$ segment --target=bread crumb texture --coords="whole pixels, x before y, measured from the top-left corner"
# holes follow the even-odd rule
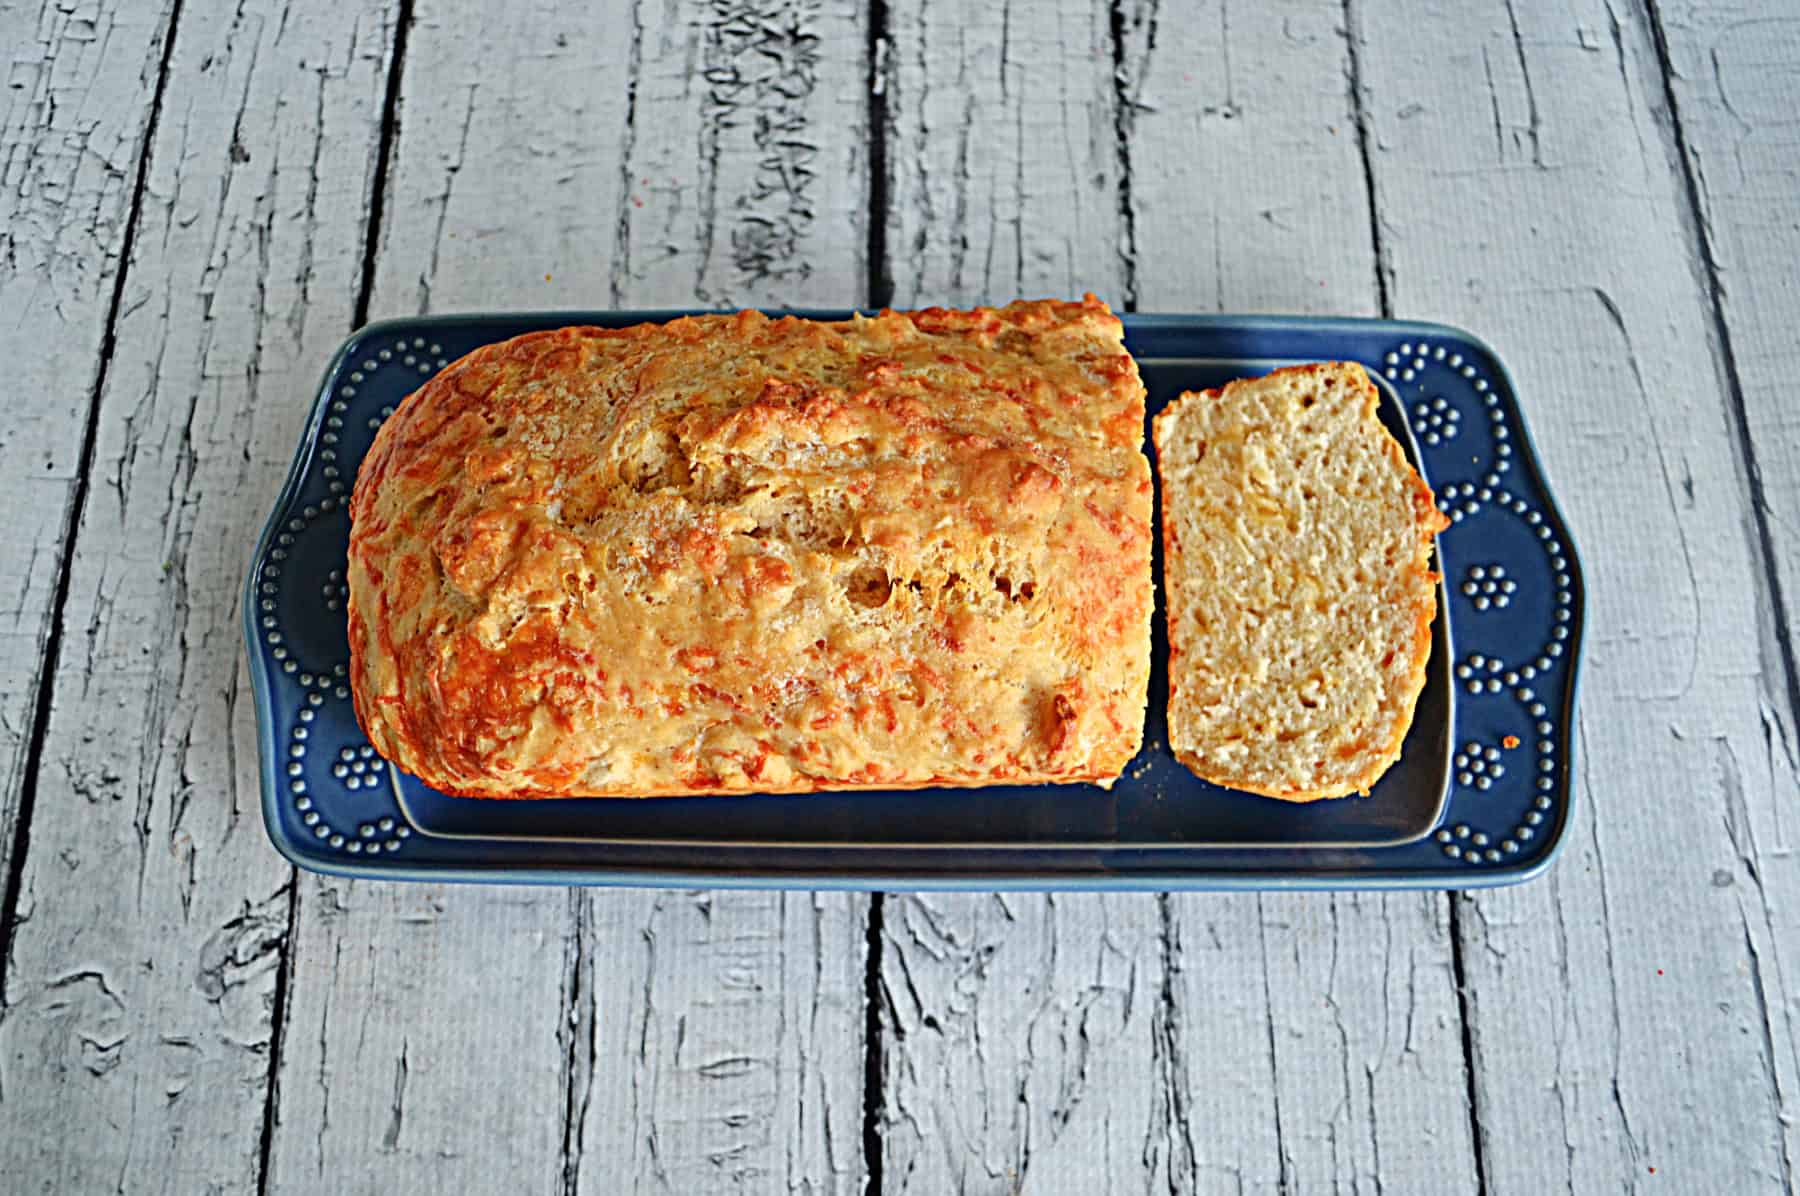
[[[1184,394],[1155,418],[1153,430],[1161,484],[1170,659],[1169,728],[1173,753],[1202,779],[1295,802],[1366,792],[1398,756],[1426,675],[1437,578],[1429,567],[1434,534],[1448,525],[1428,489],[1379,420],[1377,389],[1358,364],[1320,364],[1286,369],[1210,391]]]
[[[1053,781],[1110,783],[1139,748],[1148,676],[1151,478],[1141,446],[1145,393],[1114,314],[1090,295],[1083,303],[1030,302],[964,312],[935,309],[826,323],[747,312],[620,329],[561,328],[486,347],[453,364],[407,399],[379,431],[355,484],[349,557],[351,672],[357,717],[384,757],[445,793],[479,797],[624,796]]]

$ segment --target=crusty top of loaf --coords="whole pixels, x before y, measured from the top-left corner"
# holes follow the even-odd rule
[[[1292,801],[1364,793],[1398,756],[1426,675],[1437,578],[1429,568],[1434,534],[1447,524],[1428,488],[1378,419],[1378,391],[1360,365],[1335,363],[1296,367],[1180,398],[1157,416],[1153,426],[1162,486],[1165,581],[1171,651],[1169,713],[1170,749],[1198,775],[1217,783]]]
[[[357,715],[378,751],[439,790],[469,796],[641,795],[1030,781],[1111,781],[1139,748],[1147,682],[1151,477],[1141,449],[1145,393],[1114,314],[1090,295],[1084,303],[1028,302],[966,312],[935,309],[826,323],[747,312],[620,329],[568,328],[519,337],[469,354],[410,396],[380,430],[356,480],[349,559],[351,672]]]

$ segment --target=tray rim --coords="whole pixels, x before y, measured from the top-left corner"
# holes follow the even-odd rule
[[[1224,891],[1461,890],[1503,887],[1538,878],[1559,858],[1576,811],[1579,741],[1576,724],[1586,620],[1586,574],[1569,523],[1549,483],[1508,366],[1486,340],[1460,327],[1439,322],[1375,317],[1161,312],[1117,313],[1128,330],[1196,328],[1357,335],[1374,333],[1459,340],[1483,354],[1510,399],[1518,430],[1515,446],[1540,491],[1544,513],[1559,535],[1573,598],[1566,652],[1568,674],[1557,716],[1566,732],[1555,817],[1546,832],[1547,843],[1527,861],[1468,869],[1448,863],[1406,867],[1320,867],[1208,870],[1205,856],[1231,849],[1215,845],[1126,846],[1086,855],[1191,854],[1198,865],[1191,869],[1065,870],[1038,865],[1005,870],[926,871],[853,867],[853,857],[889,852],[889,844],[836,845],[831,852],[850,866],[827,871],[775,862],[750,869],[667,864],[652,868],[608,866],[537,867],[510,861],[481,866],[389,864],[370,866],[371,857],[322,857],[306,851],[289,836],[280,817],[278,755],[263,750],[263,729],[271,724],[271,671],[261,666],[256,622],[258,569],[312,466],[338,370],[372,337],[425,328],[463,327],[496,321],[543,323],[545,327],[592,325],[595,317],[629,317],[633,323],[657,323],[700,314],[733,314],[734,309],[594,309],[471,311],[391,317],[366,323],[348,333],[325,365],[302,431],[302,440],[250,553],[240,597],[244,645],[258,729],[258,766],[264,827],[277,853],[297,868],[345,878],[443,883],[532,884],[602,887],[701,887],[735,889],[974,891]],[[765,314],[829,320],[877,314],[882,308],[757,307]],[[984,851],[1036,855],[1052,846],[1023,845]],[[919,853],[962,850],[958,844],[912,849]],[[1291,851],[1325,850],[1306,843]]]

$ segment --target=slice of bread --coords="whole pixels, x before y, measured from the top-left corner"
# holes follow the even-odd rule
[[[1295,367],[1177,399],[1153,420],[1161,489],[1169,645],[1169,740],[1175,755],[1205,781],[1299,802],[1366,792],[1398,757],[1425,679],[1438,578],[1429,568],[1434,535],[1449,523],[1378,417],[1379,393],[1360,365],[1336,363]]]

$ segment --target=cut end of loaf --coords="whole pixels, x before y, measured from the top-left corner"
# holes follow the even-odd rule
[[[1183,394],[1153,421],[1161,486],[1170,658],[1169,732],[1173,754],[1204,780],[1278,799],[1304,801],[1366,793],[1398,756],[1424,683],[1437,578],[1430,568],[1433,536],[1447,524],[1431,493],[1378,418],[1379,394],[1361,366],[1333,363],[1288,368],[1211,391]]]

